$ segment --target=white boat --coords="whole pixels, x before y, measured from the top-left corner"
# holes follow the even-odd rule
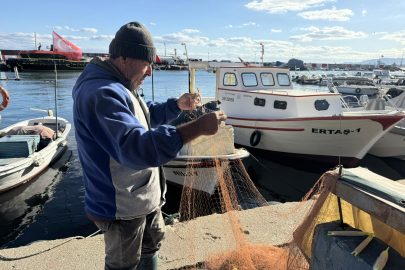
[[[284,68],[262,67],[222,67],[217,70],[216,99],[221,102],[220,107],[228,117],[226,123],[234,127],[235,145],[245,147],[251,152],[255,152],[264,155],[280,155],[336,164],[340,163],[347,167],[354,167],[366,154],[373,145],[392,127],[405,117],[404,112],[394,111],[375,111],[343,112],[341,104],[341,94],[335,93],[314,92],[306,90],[294,90],[291,84],[289,70]]]
[[[56,160],[63,152],[67,144],[66,138],[71,129],[71,124],[65,119],[58,117],[59,130],[63,129],[63,130],[56,140],[52,140],[47,146],[37,152],[35,152],[27,157],[15,158],[0,158],[0,193],[4,192],[17,186],[27,182],[40,173],[52,162]],[[34,126],[40,123],[56,131],[56,121],[55,117],[47,117],[37,118],[24,121],[15,124],[1,130],[0,132],[6,132],[14,127],[21,126]]]
[[[223,170],[225,170],[227,166],[231,166],[243,159],[249,156],[249,152],[243,149],[235,149],[234,154],[213,156],[201,156],[181,155],[175,158],[163,166],[164,171],[167,182],[181,187],[185,184],[190,187],[196,190],[202,191],[210,195],[214,193],[218,183],[218,173],[216,165],[216,161],[219,161]],[[192,178],[193,182],[186,181],[187,177]]]
[[[337,89],[339,93],[345,94],[356,95],[369,95],[369,96],[377,94],[379,90],[378,87],[374,86],[356,85],[349,85],[343,84],[335,87]]]
[[[388,133],[384,134],[384,136],[374,144],[372,148],[370,149],[369,154],[371,154],[380,157],[388,157],[400,159],[405,161],[405,125],[399,124],[390,129]]]
[[[336,85],[340,85],[345,83],[350,84],[364,85],[364,84],[368,85],[369,84],[373,84],[373,79],[369,77],[362,76],[358,76],[350,75],[350,74],[346,72],[339,75],[333,75],[333,83]]]
[[[369,100],[368,97],[363,96],[360,101],[356,96],[345,96],[344,100],[347,106],[344,106],[344,110],[358,111],[369,110],[388,110],[405,109],[405,91],[397,89],[387,92],[391,95],[395,97],[388,101],[388,96],[383,91],[379,92],[376,99]],[[395,125],[374,144],[368,153],[380,157],[390,157],[405,160],[405,119]]]

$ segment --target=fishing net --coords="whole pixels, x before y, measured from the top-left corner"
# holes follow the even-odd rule
[[[270,205],[259,192],[250,178],[240,158],[230,158],[229,146],[233,144],[233,127],[221,126],[218,134],[214,136],[208,136],[186,146],[190,158],[187,165],[179,211],[181,222],[188,223],[188,229],[185,236],[189,244],[188,250],[192,262],[190,269],[224,270],[287,269],[308,269],[313,231],[317,224],[339,219],[338,210],[330,215],[328,208],[329,204],[337,203],[330,192],[339,177],[338,173],[330,172],[323,175],[301,201],[287,208],[280,205]],[[207,235],[207,225],[192,221],[202,216],[221,214],[221,218],[211,222],[208,228],[220,228],[220,241],[215,245],[207,247],[201,240],[201,235]],[[207,112],[204,108],[199,113],[187,112],[186,118],[192,120]],[[263,237],[253,237],[255,228],[259,228],[261,223]],[[215,192],[207,192],[214,184]],[[235,154],[242,150],[232,149]],[[269,240],[267,233],[272,235]],[[272,174],[267,176],[272,179]],[[211,157],[206,153],[212,153]]]

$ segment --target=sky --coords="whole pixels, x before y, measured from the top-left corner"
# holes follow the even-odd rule
[[[34,35],[36,31],[37,45],[41,42],[44,50],[52,41],[52,29],[85,52],[94,52],[107,53],[109,44],[121,26],[132,21],[140,21],[152,33],[159,56],[174,54],[174,48],[180,57],[185,59],[183,41],[187,45],[188,57],[206,60],[227,60],[238,61],[239,56],[245,61],[261,61],[261,42],[264,46],[264,62],[287,61],[292,57],[301,59],[305,62],[324,63],[358,62],[383,56],[387,58],[401,58],[405,47],[405,0],[388,0],[384,1],[366,0],[243,0],[165,1],[161,0],[133,1],[122,0],[110,1],[99,0],[77,1],[33,1],[23,0],[18,2],[18,9],[2,7],[2,23],[0,27],[0,49],[34,49]]]

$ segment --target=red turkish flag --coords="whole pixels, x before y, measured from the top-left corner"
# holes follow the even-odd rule
[[[162,62],[156,53],[156,62],[161,63],[162,63]]]
[[[68,60],[80,61],[80,60],[82,56],[82,51],[77,47],[65,39],[63,38],[53,31],[53,48],[55,53],[66,56]]]

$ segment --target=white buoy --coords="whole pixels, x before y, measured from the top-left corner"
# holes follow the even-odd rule
[[[14,69],[16,80],[20,80],[18,70],[16,66],[15,65]]]

